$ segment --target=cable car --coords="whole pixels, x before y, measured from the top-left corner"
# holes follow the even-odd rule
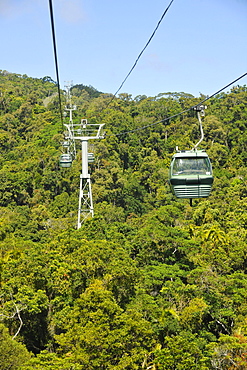
[[[173,194],[178,198],[199,198],[208,197],[210,194],[213,182],[213,178],[212,167],[209,158],[207,154],[204,150],[198,150],[194,149],[194,150],[185,151],[181,151],[173,155],[173,156],[169,171],[169,183]]]
[[[93,163],[95,159],[94,154],[95,153],[88,153],[88,163]]]
[[[65,148],[69,148],[69,145],[70,147],[69,141],[64,141],[62,144],[63,147]]]
[[[62,154],[60,157],[59,161],[60,167],[64,168],[68,168],[71,167],[72,163],[72,158],[71,154],[67,153],[66,154]]]

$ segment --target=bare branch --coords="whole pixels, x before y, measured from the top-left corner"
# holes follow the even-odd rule
[[[17,314],[17,316],[19,320],[20,324],[17,330],[17,331],[12,338],[13,339],[18,335],[20,331],[22,326],[23,326],[23,323],[20,313],[25,307],[24,307],[20,309],[13,300],[12,296],[11,298],[12,298],[13,305],[14,303],[15,309],[16,311],[11,315],[13,316],[8,316],[4,314],[0,314],[0,318],[1,317],[8,319],[13,319]]]
[[[20,322],[19,328],[18,329],[14,336],[11,338],[13,339],[18,335],[20,331],[22,326],[23,326],[23,322],[20,315],[20,311],[16,304],[14,303],[16,302],[13,302],[15,306],[17,315]]]

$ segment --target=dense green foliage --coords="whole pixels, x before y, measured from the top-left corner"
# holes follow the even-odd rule
[[[215,179],[212,194],[208,199],[195,199],[192,208],[187,200],[173,198],[167,182],[168,167],[176,146],[180,149],[190,149],[200,136],[197,120],[192,110],[173,119],[153,125],[200,102],[204,98],[182,93],[163,93],[155,97],[120,95],[116,98],[83,85],[74,86],[71,91],[73,102],[79,107],[74,116],[75,120],[85,117],[92,123],[105,123],[106,138],[90,144],[96,160],[91,167],[95,217],[86,221],[79,231],[75,229],[77,214],[80,167],[80,153],[70,169],[59,169],[58,161],[61,150],[62,133],[56,84],[47,76],[41,80],[0,71],[0,246],[1,250],[0,271],[1,296],[0,317],[0,369],[37,370],[129,370],[140,369],[173,370],[243,370],[247,368],[247,261],[246,257],[247,231],[247,88],[238,86],[207,101],[206,116],[203,123],[206,138],[202,144],[212,160]],[[148,126],[130,133],[125,132]]]

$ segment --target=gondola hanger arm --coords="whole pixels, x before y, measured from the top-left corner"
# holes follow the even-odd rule
[[[201,142],[202,142],[204,138],[204,134],[202,124],[201,116],[204,116],[205,114],[204,110],[207,108],[207,107],[203,105],[199,105],[194,108],[197,112],[197,118],[198,116],[200,130],[201,136],[200,140],[195,144],[193,149],[196,150],[197,150],[197,148]]]

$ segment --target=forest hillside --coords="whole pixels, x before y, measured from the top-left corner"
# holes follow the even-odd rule
[[[90,150],[95,154],[95,161],[90,166],[95,217],[87,219],[79,230],[76,229],[79,183],[81,167],[80,150],[71,168],[59,168],[59,160],[63,136],[56,83],[47,75],[41,80],[0,70],[0,244],[1,252],[0,277],[1,291],[0,314],[0,370],[212,370],[247,370],[247,364],[247,170],[247,86],[237,86],[208,100],[203,123],[205,138],[200,147],[206,150],[213,164],[214,182],[211,197],[193,200],[192,207],[188,200],[174,198],[168,184],[169,163],[177,145],[181,150],[191,149],[200,137],[198,121],[194,110],[177,115],[204,100],[204,96],[196,97],[183,92],[164,92],[155,97],[140,96],[134,97],[126,93],[120,94],[115,98],[110,94],[100,92],[92,86],[76,85],[71,88],[72,101],[78,107],[73,116],[75,122],[85,117],[90,123],[105,123],[106,138],[90,143]],[[62,104],[67,103],[62,91]]]

